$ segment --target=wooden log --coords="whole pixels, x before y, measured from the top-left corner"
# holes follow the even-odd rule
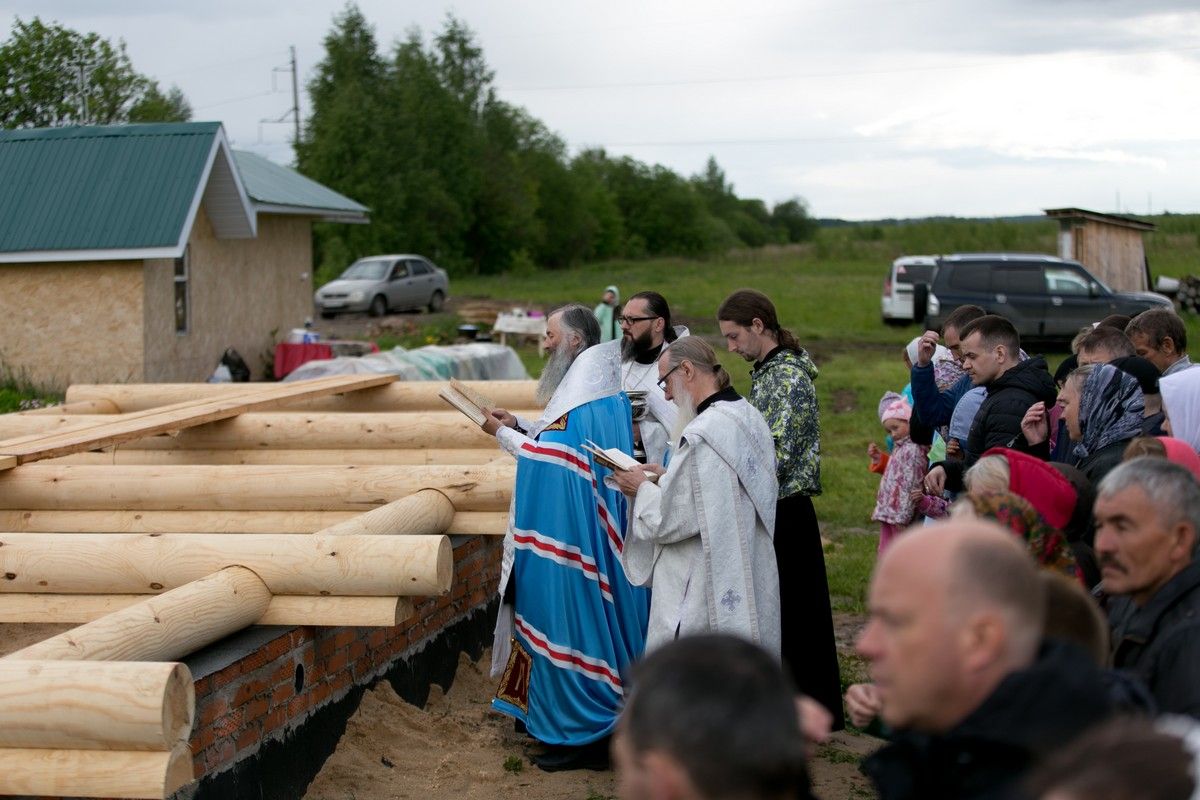
[[[277,595],[270,599],[267,609],[256,624],[265,625],[348,627],[388,627],[397,625],[412,616],[415,603],[408,597],[320,597]],[[145,600],[147,595],[129,594],[84,595],[15,593],[0,593],[0,623],[78,624],[92,621]]]
[[[188,667],[179,663],[107,662],[90,664],[85,667],[73,661],[24,661],[0,659],[0,748],[52,748],[67,749],[167,751],[188,740],[194,720],[195,704],[193,680]]]
[[[445,448],[415,449],[334,449],[319,450],[303,449],[257,450],[133,449],[128,445],[100,452],[78,453],[43,462],[49,464],[128,465],[381,465],[405,466],[448,465],[482,465],[496,460],[498,451],[493,448],[453,449]]]
[[[24,416],[61,415],[84,414],[89,415],[118,414],[121,410],[115,403],[106,399],[80,401],[73,403],[66,403],[20,412]]]
[[[447,536],[298,536],[290,534],[261,534],[238,536],[215,534],[114,534],[8,533],[0,537],[0,592],[34,592],[96,594],[111,593],[154,594],[179,588],[234,564],[252,571],[274,594],[330,596],[428,596],[449,591],[453,568],[452,548]]]
[[[104,447],[171,431],[175,431],[235,416],[250,411],[273,408],[288,400],[325,396],[386,384],[395,380],[395,376],[385,375],[363,376],[350,375],[329,377],[289,384],[265,384],[253,389],[243,389],[230,396],[208,399],[192,399],[150,410],[120,415],[87,428],[44,435],[36,434],[0,441],[0,454],[15,456],[21,464]]]
[[[353,518],[364,512],[352,511],[134,511],[112,510],[0,510],[0,531],[55,533],[135,533],[312,533]],[[450,535],[479,535],[502,536],[507,524],[507,511],[457,511],[446,533]]]
[[[251,450],[270,451],[286,449],[337,450],[440,449],[452,443],[456,449],[479,449],[498,452],[496,440],[454,409],[422,412],[341,414],[337,413],[293,413],[277,412],[249,413],[199,426],[124,442],[118,449],[146,449]],[[94,424],[107,418],[101,415],[24,417],[0,415],[0,438],[23,436],[69,428],[83,420]],[[519,411],[523,417],[538,412]]]
[[[256,622],[267,610],[272,593],[251,570],[236,566],[226,568],[161,595],[146,598],[140,602],[6,656],[10,660],[162,661],[172,661]]]
[[[446,406],[436,393],[447,384],[442,381],[399,381],[381,387],[359,390],[346,395],[302,401],[291,400],[279,407],[293,410],[355,412],[444,410]],[[66,402],[103,399],[113,403],[127,413],[199,397],[210,398],[236,393],[239,387],[253,386],[257,384],[77,384],[67,388]],[[536,380],[512,381],[463,381],[469,386],[493,399],[499,406],[510,409],[535,407]]]
[[[15,795],[151,799],[168,797],[194,779],[192,753],[185,743],[167,752],[111,751],[22,748],[0,748],[0,795]]]
[[[0,509],[129,510],[341,510],[366,511],[430,487],[442,491],[460,511],[507,511],[516,469],[511,460],[504,464],[417,467],[290,465],[264,466],[128,466],[116,467],[34,464],[0,474]]]
[[[318,535],[327,536],[370,535],[418,535],[441,534],[450,527],[455,513],[453,504],[445,495],[436,490],[426,489],[322,530]]]

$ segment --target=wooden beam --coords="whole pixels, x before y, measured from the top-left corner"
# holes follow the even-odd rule
[[[15,795],[149,799],[167,798],[192,780],[194,775],[192,753],[185,743],[167,752],[151,752],[10,748],[0,749],[0,795]]]
[[[267,610],[271,596],[269,589],[253,572],[234,565],[161,595],[154,596],[6,656],[9,660],[172,661],[256,622]]]
[[[54,748],[67,749],[167,751],[189,738],[193,723],[195,707],[193,679],[187,667],[180,663],[107,662],[82,665],[73,661],[24,661],[0,659],[0,748]]]
[[[290,400],[282,407],[288,410],[318,410],[348,412],[373,412],[443,410],[446,406],[436,393],[446,385],[444,381],[398,381],[385,386],[358,391],[345,395],[307,400]],[[236,393],[239,388],[256,384],[200,384],[76,384],[68,388],[65,399],[68,403],[86,400],[105,400],[113,403],[124,412],[139,411],[194,398],[214,398]],[[463,381],[469,386],[493,399],[499,406],[509,409],[535,408],[536,380],[513,381]]]
[[[364,512],[354,511],[134,511],[112,510],[0,510],[0,531],[54,533],[223,533],[232,534],[255,533],[312,533],[353,518]],[[457,511],[446,533],[450,535],[478,535],[503,536],[507,523],[507,511]]]
[[[194,399],[147,411],[123,415],[119,418],[76,431],[67,431],[55,434],[24,436],[0,442],[0,455],[15,455],[21,464],[104,447],[236,416],[247,411],[271,408],[289,400],[323,396],[386,384],[395,380],[393,375],[337,376],[285,384],[264,384],[263,388],[243,389],[231,397],[211,399]]]
[[[480,465],[494,461],[501,452],[493,448],[452,449],[448,448],[410,449],[281,449],[277,450],[133,449],[137,442],[99,452],[77,453],[41,463],[50,464],[102,465],[384,465],[403,466]]]
[[[102,534],[8,533],[0,537],[0,592],[34,592],[96,594],[110,593],[153,594],[182,587],[233,564],[252,570],[274,595],[427,596],[449,591],[453,570],[452,548],[446,536],[300,536],[289,534],[260,534],[236,536],[217,534]]]
[[[453,504],[442,492],[426,489],[324,529],[316,535],[324,536],[371,535],[414,535],[441,534],[450,527],[455,513]]]
[[[0,471],[12,469],[18,466],[18,459],[14,456],[10,456],[0,455]]]
[[[256,624],[265,625],[348,627],[389,627],[397,625],[412,616],[414,607],[412,599],[405,597],[321,597],[278,595],[271,597],[266,611]],[[97,595],[10,593],[0,593],[0,623],[78,624],[89,622],[146,600],[146,595],[132,594],[101,594]]]
[[[445,493],[459,511],[506,511],[509,506],[516,465],[510,461],[478,466],[428,466],[422,467],[289,465],[267,466],[128,466],[116,467],[34,464],[0,474],[0,508],[36,510],[283,510],[298,511],[337,510],[366,511],[429,487]]]

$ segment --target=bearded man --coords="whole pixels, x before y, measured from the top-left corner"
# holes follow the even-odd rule
[[[731,387],[729,377],[710,346],[698,337],[686,336],[671,343],[659,360],[659,381],[667,398],[674,401],[680,410],[669,469],[656,465],[614,473],[613,480],[633,502],[632,521],[622,560],[631,581],[653,586],[646,649],[654,649],[683,636],[706,633],[728,633],[756,643],[780,658],[779,576],[772,542],[778,488],[775,471],[775,444],[763,416]],[[657,485],[646,476],[650,474],[659,475]]]
[[[645,410],[635,414],[634,434],[635,438],[635,456],[641,455],[644,463],[664,463],[669,435],[678,420],[675,406],[664,397],[662,389],[657,385],[658,375],[657,364],[664,346],[689,333],[684,326],[672,327],[670,307],[661,294],[650,290],[632,295],[618,319],[623,333],[621,342],[622,372],[622,387],[629,393],[644,393]]]
[[[513,502],[505,538],[500,591],[502,602],[497,621],[492,670],[502,680],[492,706],[524,723],[529,733],[547,746],[546,754],[533,759],[544,770],[608,767],[608,741],[622,703],[627,668],[643,654],[649,603],[647,591],[630,585],[620,564],[628,510],[621,493],[604,485],[606,473],[581,446],[590,440],[601,447],[632,451],[631,406],[620,385],[620,352],[616,341],[599,346],[600,328],[590,309],[576,304],[559,309],[547,318],[546,348],[552,353],[539,382],[537,399],[547,407],[535,423],[518,419],[504,409],[495,409],[482,427],[518,460]]]

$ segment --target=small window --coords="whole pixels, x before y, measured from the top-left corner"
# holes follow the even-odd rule
[[[990,284],[990,271],[993,265],[985,263],[961,263],[950,266],[949,284],[950,288],[963,291],[982,292],[988,292]]]
[[[183,256],[174,261],[174,293],[175,327],[176,333],[181,335],[189,333],[190,300],[189,283],[190,261],[190,245],[185,248]]]
[[[1046,282],[1049,293],[1055,295],[1084,296],[1090,296],[1090,288],[1088,279],[1082,274],[1072,269],[1059,267],[1047,267],[1046,272]]]
[[[414,260],[409,262],[411,267],[412,274],[415,276],[426,275],[431,271],[428,265],[421,261]]]
[[[394,266],[391,273],[391,280],[408,277],[409,273],[409,270],[404,261],[398,261]]]
[[[933,276],[933,265],[925,264],[901,264],[896,266],[896,279],[897,283],[909,284],[926,283],[931,283]]]
[[[1045,284],[1041,267],[1036,265],[997,265],[992,275],[992,291],[996,293],[1027,294],[1045,294]]]

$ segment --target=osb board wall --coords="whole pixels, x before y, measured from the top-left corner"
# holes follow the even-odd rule
[[[1074,257],[1115,291],[1144,291],[1148,289],[1145,277],[1143,232],[1135,230],[1092,222],[1084,225],[1073,227],[1074,247]]]
[[[119,262],[65,262],[0,265],[0,365],[40,387],[62,390],[71,383],[144,382],[142,322],[143,300],[143,269],[141,261]]]
[[[174,262],[166,259],[145,262],[145,382],[180,382],[203,381],[213,372],[226,348],[234,347],[247,362],[255,380],[265,377],[264,355],[272,351],[276,341],[312,314],[311,248],[311,222],[306,218],[261,214],[256,239],[217,240],[210,222],[201,207],[189,240],[190,298],[189,331],[183,335],[175,332],[174,301]]]

